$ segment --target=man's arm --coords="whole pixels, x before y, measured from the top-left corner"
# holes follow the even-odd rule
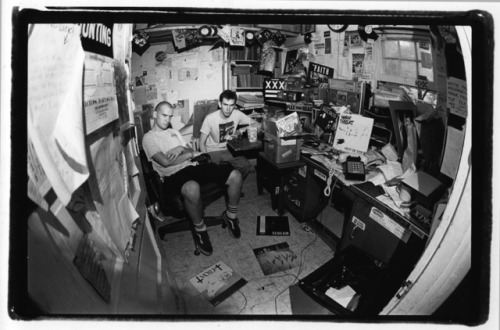
[[[208,134],[202,133],[200,133],[199,144],[200,151],[203,153],[206,153],[207,151],[206,142],[208,138]]]
[[[193,158],[199,155],[200,153],[192,150],[192,149],[180,146],[170,149],[167,153],[158,152],[152,156],[152,159],[159,164],[164,167],[166,167],[179,164],[185,161]]]

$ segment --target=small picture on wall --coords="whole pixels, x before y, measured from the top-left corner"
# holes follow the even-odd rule
[[[302,25],[301,26],[301,34],[311,33],[315,32],[315,25],[313,24],[304,24]]]
[[[359,35],[358,31],[346,31],[345,33],[344,42],[344,46],[351,47],[359,47],[363,45],[363,42],[360,36]]]

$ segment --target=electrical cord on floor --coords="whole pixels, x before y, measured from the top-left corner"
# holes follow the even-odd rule
[[[300,257],[301,260],[297,274],[298,275],[287,273],[282,275],[274,276],[268,276],[252,279],[247,282],[251,282],[260,280],[265,279],[282,278],[288,276],[294,276],[294,281],[288,286],[283,290],[275,296],[275,309],[277,315],[277,298],[283,293],[291,286],[295,284],[296,282],[300,280],[299,276],[302,271],[302,269],[304,262],[303,257],[304,251],[314,243],[318,237],[316,233],[314,239],[310,242],[301,250]],[[248,301],[244,293],[238,290],[243,296],[245,300],[245,303],[238,314],[241,314],[246,308]],[[260,305],[269,301],[270,300],[254,305],[249,309],[253,309],[256,306]]]
[[[292,275],[297,279],[295,280],[300,280],[300,278],[299,277],[302,271],[303,261],[303,254],[305,250],[315,242],[318,237],[318,233],[315,233],[315,237],[314,238],[307,246],[302,249],[301,254],[301,263],[299,267],[299,272],[298,270],[297,275],[289,274]],[[295,281],[275,296],[275,310],[277,315],[278,313],[277,304],[277,300],[279,296],[287,290],[291,286],[295,284]],[[323,221],[323,214],[321,211],[320,216],[319,223],[324,226]],[[338,180],[338,176],[333,184],[333,188]]]
[[[240,288],[238,291],[239,293],[240,291],[240,293],[243,297],[245,301],[245,303],[243,307],[242,307],[238,313],[239,314],[241,314],[242,311],[245,310],[246,307],[248,303],[248,301],[245,295],[241,290]]]
[[[309,247],[317,240],[318,236],[318,235],[315,231],[315,236],[313,240],[306,245],[302,250],[300,256],[301,260],[297,274],[298,275],[288,274],[295,277],[295,279],[292,283],[279,293],[275,296],[275,309],[276,315],[278,315],[277,300],[279,296],[289,289],[290,286],[295,285],[296,281],[300,281],[299,277],[303,269],[302,268],[304,264],[303,257],[305,250]]]
[[[284,273],[286,274],[275,276],[268,276],[252,279],[248,281],[248,283],[251,282],[261,280],[263,279],[280,278],[288,276],[292,276],[298,279],[296,275],[292,274]],[[245,304],[238,314],[242,314],[240,313],[245,309],[248,302],[248,301],[244,293],[239,290],[242,295],[243,295],[245,300]],[[261,303],[253,305],[250,309],[253,309],[254,307],[264,303],[269,302],[267,301]]]
[[[315,231],[315,237],[301,250],[300,257],[300,263],[298,271],[296,275],[287,273],[277,276],[269,276],[257,278],[247,281],[249,282],[261,280],[261,279],[280,278],[287,276],[294,276],[294,281],[284,289],[277,294],[274,299],[275,301],[275,309],[276,315],[278,315],[277,300],[281,294],[282,294],[298,281],[300,281],[300,277],[299,277],[303,270],[302,268],[304,264],[303,258],[305,250],[314,244],[318,237],[318,235]],[[240,310],[239,314],[245,310],[248,303],[248,301],[244,293],[240,290],[237,290],[241,293],[245,300],[245,304]],[[323,224],[323,213],[321,213],[319,221],[322,226]],[[267,302],[260,303],[252,306],[250,309],[252,309],[256,306]],[[333,186],[335,186],[338,178],[335,181]]]

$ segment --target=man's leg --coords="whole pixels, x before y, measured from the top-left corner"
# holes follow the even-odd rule
[[[251,163],[249,161],[246,157],[242,156],[238,156],[231,159],[229,162],[233,167],[241,172],[243,181],[245,180],[251,171],[252,167]]]
[[[220,150],[222,151],[217,151],[209,153],[214,163],[219,164],[230,163],[233,167],[241,172],[243,181],[244,181],[249,174],[251,170],[252,166],[248,159],[243,156],[233,157],[229,150]]]
[[[226,181],[228,198],[227,201],[227,209],[223,213],[223,218],[228,226],[230,234],[233,238],[239,238],[241,235],[241,231],[238,224],[239,222],[237,216],[238,208],[240,197],[241,189],[243,181],[241,173],[237,170],[233,170]]]
[[[207,232],[207,228],[203,220],[203,213],[202,202],[199,183],[192,181],[188,181],[181,187],[181,193],[184,199],[184,205],[189,216],[195,228],[195,241],[197,246],[204,255],[212,255],[213,249]]]

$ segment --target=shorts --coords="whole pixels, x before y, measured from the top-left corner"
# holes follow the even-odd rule
[[[234,169],[230,164],[221,164],[210,163],[202,165],[190,166],[186,167],[170,176],[164,177],[163,182],[163,191],[167,194],[180,194],[181,189],[184,184],[189,181],[195,181],[201,185],[205,183],[215,183],[222,187],[225,185],[229,176]]]
[[[239,170],[241,173],[244,181],[251,171],[252,166],[248,159],[242,156],[233,157],[229,150],[223,150],[221,151],[214,151],[207,153],[211,156],[212,162],[219,164],[224,164],[228,163],[232,165],[233,168]]]

